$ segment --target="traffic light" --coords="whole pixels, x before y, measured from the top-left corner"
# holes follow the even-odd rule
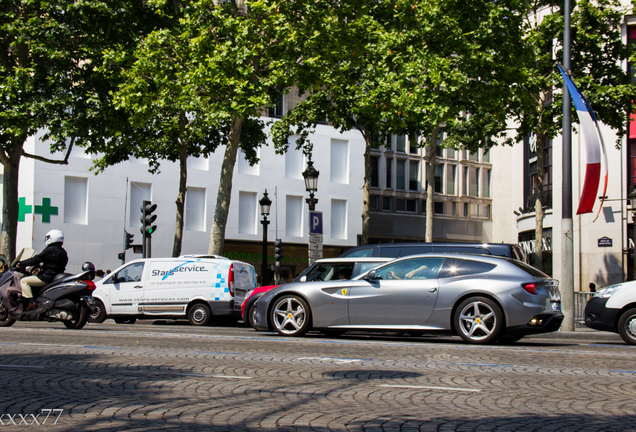
[[[275,255],[274,255],[276,263],[277,262],[281,262],[283,258],[283,243],[280,239],[276,239],[274,245],[275,246],[274,251]]]
[[[151,224],[156,220],[157,216],[152,214],[156,209],[157,205],[150,202],[152,201],[143,201],[141,208],[142,215],[140,219],[142,225],[140,230],[144,238],[149,237],[156,231],[157,226]]]
[[[132,245],[134,235],[129,233],[125,231],[124,233],[125,235],[125,250],[129,249],[133,247],[133,243]]]

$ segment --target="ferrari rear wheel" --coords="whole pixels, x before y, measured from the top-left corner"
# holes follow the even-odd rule
[[[500,308],[495,302],[488,298],[475,296],[467,299],[462,302],[457,309],[454,318],[456,331],[465,342],[477,344],[486,344],[494,342],[499,339],[503,329],[503,314]]]

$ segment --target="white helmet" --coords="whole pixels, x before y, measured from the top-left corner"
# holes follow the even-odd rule
[[[45,239],[45,245],[48,246],[53,243],[63,243],[64,239],[64,235],[62,231],[58,230],[51,230],[46,234]]]

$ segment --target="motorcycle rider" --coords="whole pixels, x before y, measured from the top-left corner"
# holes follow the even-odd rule
[[[41,287],[51,282],[57,274],[64,272],[68,261],[68,254],[62,246],[64,239],[64,235],[62,231],[58,230],[50,230],[45,237],[45,249],[40,253],[30,258],[18,263],[17,267],[25,267],[39,264],[43,264],[40,272],[36,275],[28,276],[21,279],[22,297],[28,299],[29,303],[26,308],[27,311],[38,307],[33,297],[32,288],[37,287]]]

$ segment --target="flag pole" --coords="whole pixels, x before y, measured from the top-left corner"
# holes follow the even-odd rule
[[[574,331],[574,268],[572,201],[572,159],[571,136],[571,99],[566,85],[563,85],[563,94],[562,147],[562,216],[561,227],[562,231],[561,252],[561,276],[560,280],[561,304],[564,320],[561,326],[561,331]],[[565,0],[564,8],[563,64],[566,71],[571,71],[571,54],[570,49],[571,45],[570,32],[570,0]]]

